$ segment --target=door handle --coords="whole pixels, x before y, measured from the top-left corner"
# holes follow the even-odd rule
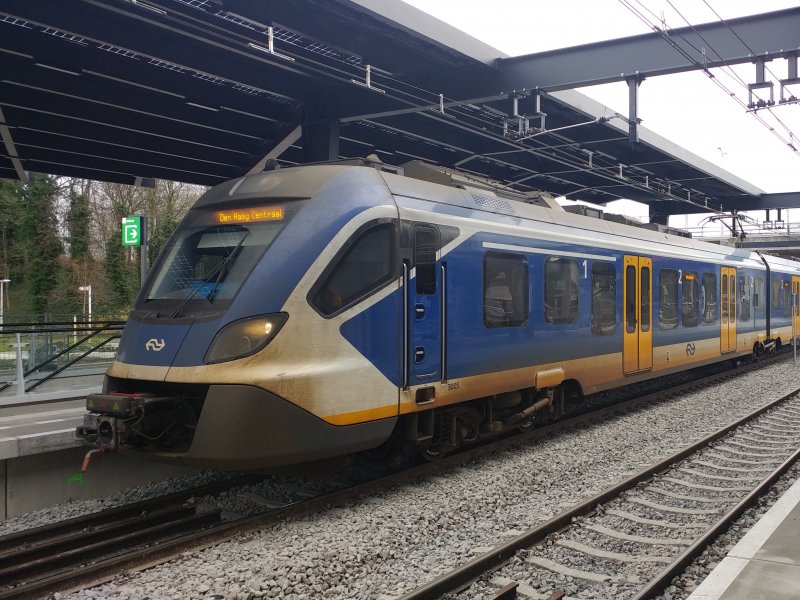
[[[420,304],[416,304],[415,309],[416,319],[419,320],[425,317],[425,309],[424,305]]]
[[[424,361],[425,355],[425,351],[424,347],[419,346],[415,348],[414,357],[415,363],[420,363]]]

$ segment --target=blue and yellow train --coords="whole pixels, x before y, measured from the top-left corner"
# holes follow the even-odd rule
[[[567,212],[547,199],[534,199],[468,175],[411,162],[404,171],[362,161],[273,169],[213,187],[189,212],[156,262],[132,310],[102,393],[89,398],[85,422],[77,433],[89,443],[153,459],[195,466],[256,469],[310,462],[382,446],[416,450],[432,458],[470,442],[555,415],[587,394],[714,362],[758,354],[792,341],[792,304],[800,281],[800,263]]]

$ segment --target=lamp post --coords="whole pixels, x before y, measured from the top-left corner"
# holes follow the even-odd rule
[[[92,318],[92,288],[91,284],[84,286],[79,286],[78,290],[83,292],[88,293],[88,320],[91,324]]]
[[[0,279],[0,325],[3,325],[4,321],[4,305],[5,307],[4,294],[5,286],[10,283],[10,279]]]

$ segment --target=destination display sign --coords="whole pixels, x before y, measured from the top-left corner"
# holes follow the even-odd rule
[[[278,221],[284,219],[284,206],[262,206],[256,207],[235,208],[214,212],[214,221],[221,224],[231,224],[270,221]]]

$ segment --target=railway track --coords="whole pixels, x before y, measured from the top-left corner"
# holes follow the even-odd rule
[[[245,475],[133,503],[6,535],[0,539],[0,598],[30,597],[61,585],[78,568],[93,562],[100,562],[124,555],[132,548],[148,547],[189,532],[214,526],[222,521],[221,511],[212,507],[204,508],[186,502],[193,498],[211,496],[260,481],[265,476]]]
[[[74,519],[61,523],[0,537],[0,599],[40,597],[54,592],[92,586],[109,580],[123,570],[144,568],[176,558],[183,552],[211,546],[231,538],[240,533],[266,527],[289,518],[299,518],[327,507],[341,505],[388,488],[432,475],[491,453],[506,449],[567,428],[604,418],[651,401],[662,401],[665,397],[731,378],[742,370],[713,375],[592,411],[447,457],[436,463],[417,466],[331,492],[319,494],[281,506],[272,506],[260,514],[245,517],[222,519],[217,509],[197,510],[184,504],[189,498],[216,494],[265,478],[254,474]],[[771,363],[764,361],[747,368],[757,368]]]
[[[800,459],[800,388],[670,456],[445,575],[403,596],[401,600],[420,600],[439,597],[502,600],[519,597],[539,600],[580,597],[607,597],[643,600],[656,597],[722,532],[777,481],[780,476]]]

